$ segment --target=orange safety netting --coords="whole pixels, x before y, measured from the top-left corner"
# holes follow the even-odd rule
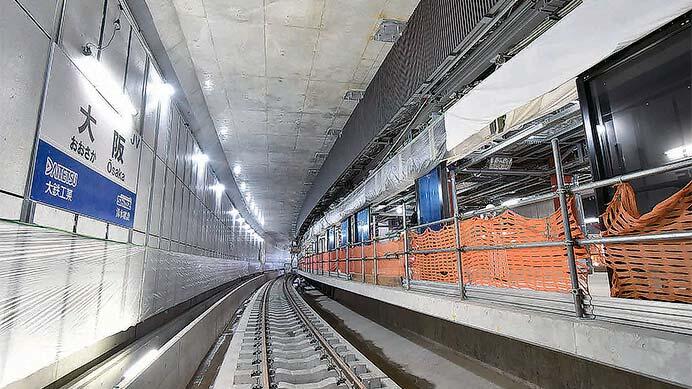
[[[328,252],[313,255],[302,259],[300,265],[302,269],[325,273],[338,271],[345,274],[347,273],[362,281],[364,269],[367,282],[374,282],[374,270],[375,262],[372,258],[374,257],[374,244],[368,245],[350,247],[348,254],[344,248]],[[403,241],[399,239],[380,241],[376,243],[377,257],[377,269],[378,283],[395,285],[400,283],[400,279],[404,276],[403,249]],[[347,262],[350,269],[346,270]]]
[[[462,255],[462,269],[465,284],[511,288],[521,288],[542,291],[569,292],[571,288],[566,250],[564,246],[512,249],[502,249],[482,251],[465,251]],[[476,217],[459,222],[461,246],[494,246],[520,243],[554,241],[564,241],[564,232],[559,210],[546,218],[536,219],[524,217],[512,211],[508,210],[495,217],[487,218]],[[456,266],[456,253],[417,254],[412,256],[411,266],[413,279],[442,282],[458,282]],[[455,247],[455,233],[453,223],[437,231],[427,230],[423,233],[413,233],[411,242],[412,250],[425,250]],[[583,261],[578,261],[578,273],[581,285],[586,285],[587,268]],[[574,238],[579,238],[583,235],[573,217],[574,213],[570,204],[570,221]],[[588,256],[586,250],[574,247],[577,259]]]
[[[604,249],[604,259],[608,268],[611,272],[611,296],[616,297],[692,303],[692,243],[688,241],[651,241],[646,242],[607,244]],[[692,230],[692,181],[683,189],[661,202],[648,213],[639,215],[634,189],[628,184],[620,184],[616,186],[616,192],[602,217],[607,230],[602,235],[611,236],[650,234]]]
[[[458,282],[457,269],[457,254],[453,252],[441,252],[443,253],[421,254],[415,254],[410,257],[410,262],[411,278],[415,280],[432,281],[452,283]],[[454,224],[446,224],[437,231],[432,230],[428,228],[422,233],[414,231],[410,233],[411,250],[415,251],[447,249],[456,247]]]

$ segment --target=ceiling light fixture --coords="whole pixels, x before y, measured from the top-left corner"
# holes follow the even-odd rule
[[[224,185],[220,183],[213,184],[210,188],[218,194],[222,193],[225,189],[225,187]]]
[[[202,153],[196,153],[192,155],[191,154],[190,159],[191,161],[195,162],[200,165],[204,165],[209,162],[209,158],[206,154]]]
[[[175,89],[172,85],[163,82],[154,83],[150,88],[150,93],[154,96],[160,101],[166,100],[171,98],[175,93]]]
[[[664,153],[670,160],[676,160],[681,159],[687,157],[692,157],[692,144],[689,144],[678,147],[669,150]]]
[[[233,168],[233,171],[234,175],[239,176],[241,174],[242,170],[242,169],[240,165],[236,164]]]
[[[121,84],[115,82],[109,70],[104,65],[91,55],[82,57],[76,61],[77,65],[84,75],[123,118],[126,119],[126,115],[136,116],[138,112],[136,108],[132,103],[128,95],[123,92]]]

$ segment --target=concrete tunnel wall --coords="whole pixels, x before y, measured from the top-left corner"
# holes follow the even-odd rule
[[[0,103],[4,111],[0,118],[0,251],[0,341],[0,387],[35,373],[42,385],[77,366],[69,356],[173,306],[234,279],[259,270],[258,246],[230,216],[231,200],[213,189],[218,179],[208,165],[195,158],[201,151],[179,108],[165,99],[154,99],[154,87],[161,83],[155,64],[133,25],[114,1],[68,0],[12,0],[0,2]],[[139,145],[130,155],[128,178],[136,195],[130,228],[30,200],[32,169],[39,137],[59,129],[83,140],[88,135],[79,131],[83,117],[79,110],[97,101],[115,117],[118,102],[102,88],[103,77],[122,87],[136,110],[130,130],[128,122],[111,123],[116,127],[98,128],[109,123],[104,116],[95,117],[94,135],[108,147],[98,158],[110,158],[113,128],[127,134],[126,146]],[[99,74],[90,73],[81,48],[88,42],[92,44],[93,58],[100,54]],[[99,51],[96,47],[103,34],[104,45],[109,40],[115,18],[121,23],[107,49]]]

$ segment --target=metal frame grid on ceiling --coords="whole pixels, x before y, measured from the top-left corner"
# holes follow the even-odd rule
[[[299,227],[298,236],[302,235],[310,224],[333,202],[354,187],[396,147],[412,137],[417,129],[426,123],[435,112],[440,112],[461,96],[464,91],[491,73],[500,63],[496,64],[492,61],[503,53],[514,53],[552,25],[564,14],[579,4],[581,0],[481,0],[474,2],[461,2],[454,0],[423,0],[413,13],[402,36],[395,44],[343,129],[343,136],[338,139],[307,194],[297,220]]]

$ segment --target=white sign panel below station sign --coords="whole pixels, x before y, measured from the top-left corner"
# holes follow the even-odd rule
[[[39,144],[37,150],[32,183],[31,198],[35,200],[126,227],[131,227],[134,219],[135,202],[141,139],[133,128],[131,113],[119,114],[69,59],[62,50],[56,47],[50,74],[46,99],[39,134]],[[84,61],[92,61],[98,66],[93,57],[85,57]],[[110,77],[107,73],[100,77]]]

